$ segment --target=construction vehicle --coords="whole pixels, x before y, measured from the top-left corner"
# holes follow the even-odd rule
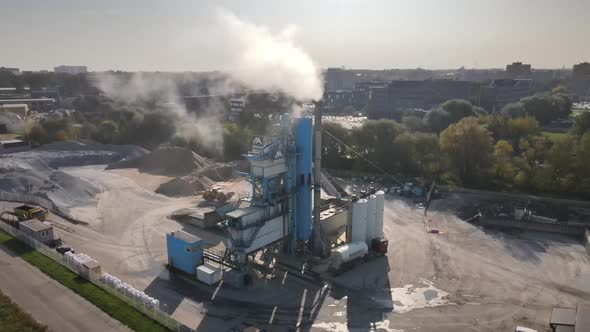
[[[14,208],[14,214],[19,220],[19,221],[23,221],[33,219],[37,219],[41,221],[46,221],[48,217],[48,211],[40,207],[36,207],[25,205]]]
[[[213,188],[203,192],[202,196],[205,200],[210,201],[214,201],[225,202],[233,197],[234,193],[233,192],[225,193],[220,189],[218,188]]]

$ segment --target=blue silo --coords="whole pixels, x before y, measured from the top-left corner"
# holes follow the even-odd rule
[[[312,229],[312,195],[311,191],[312,187],[312,119],[308,117],[301,118],[296,118],[294,122],[295,136],[295,142],[297,154],[296,165],[296,181],[298,189],[296,196],[296,218],[297,240],[309,240]]]

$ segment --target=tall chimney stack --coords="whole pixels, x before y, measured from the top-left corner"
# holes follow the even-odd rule
[[[315,104],[314,139],[314,206],[313,215],[312,252],[313,256],[324,257],[325,255],[325,250],[321,235],[320,215],[321,203],[321,160],[322,146],[321,139],[322,131],[321,127],[322,109],[323,105],[321,101],[317,101]]]

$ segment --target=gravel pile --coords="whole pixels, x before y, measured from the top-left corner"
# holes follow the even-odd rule
[[[188,149],[171,146],[163,146],[148,154],[132,160],[125,160],[109,165],[106,169],[131,168],[136,168],[141,172],[169,176],[175,176],[175,178],[161,185],[156,189],[156,193],[162,194],[168,196],[184,196],[191,195],[209,189],[217,182],[226,181],[235,177],[238,171],[247,171],[249,166],[247,162],[239,161],[228,163],[217,163]]]
[[[178,147],[164,146],[138,158],[114,163],[108,166],[107,169],[130,168],[136,168],[141,172],[170,176],[185,175],[193,171],[198,171],[213,166],[215,163],[209,159],[195,153],[188,149]]]
[[[0,154],[0,192],[5,192],[13,194],[28,194],[51,200],[58,206],[67,208],[86,201],[99,193],[100,189],[86,181],[63,172],[58,168],[106,164],[126,159],[133,159],[148,153],[145,149],[131,145],[106,145],[89,141],[69,141],[49,144],[29,151],[9,154]]]

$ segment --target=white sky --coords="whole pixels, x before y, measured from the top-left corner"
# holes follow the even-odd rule
[[[358,69],[407,68],[457,68],[461,66],[478,68],[501,67],[518,60],[533,64],[533,68],[559,68],[590,60],[590,0],[261,0],[257,1],[143,0],[130,1],[104,0],[99,1],[81,0],[0,0],[0,26],[2,33],[0,52],[0,66],[20,67],[25,70],[50,69],[60,64],[86,65],[92,70],[119,69],[123,70],[200,71],[225,69],[232,46],[227,44],[217,17],[220,8],[228,10],[243,19],[278,32],[290,25],[296,26],[296,40],[320,67],[341,66]]]

